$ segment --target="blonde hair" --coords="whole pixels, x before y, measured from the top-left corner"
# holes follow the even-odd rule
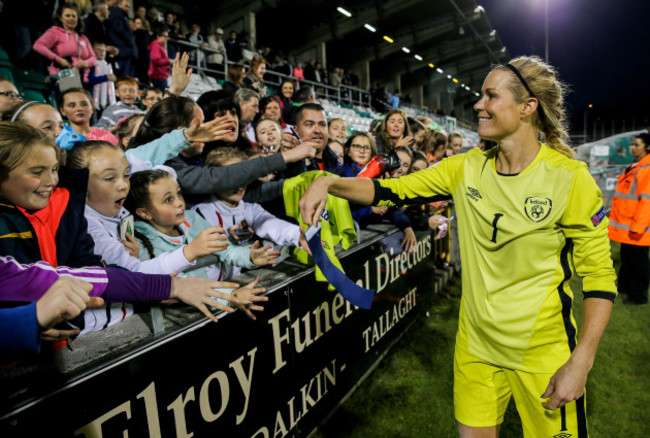
[[[36,128],[20,122],[0,122],[0,182],[5,181],[11,171],[18,167],[22,162],[37,145],[48,146],[52,147],[56,153],[57,161],[59,157],[59,150],[52,139]]]
[[[66,166],[75,169],[85,169],[90,168],[91,156],[104,149],[108,149],[123,152],[123,150],[106,141],[98,140],[94,140],[92,141],[85,141],[76,144],[71,150],[67,151]]]
[[[567,119],[564,104],[564,100],[568,87],[557,78],[557,74],[554,68],[536,56],[522,56],[511,60],[509,64],[518,70],[530,90],[538,102],[538,109],[532,116],[532,124],[543,137],[546,144],[551,148],[570,158],[575,154],[568,144],[568,130]],[[508,86],[517,102],[521,103],[531,95],[522,82],[508,67],[501,65],[492,69],[509,72]]]
[[[234,160],[238,160],[243,161],[247,159],[246,155],[238,149],[231,147],[218,147],[210,152],[207,156],[205,162],[206,166],[217,167],[223,167],[226,162]]]

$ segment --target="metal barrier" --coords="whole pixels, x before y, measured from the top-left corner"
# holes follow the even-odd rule
[[[621,175],[627,166],[625,165],[612,165],[603,168],[591,169],[590,172],[603,194],[603,204],[606,212],[609,214],[611,208],[613,196],[615,192],[618,181],[618,175]]]
[[[273,86],[277,89],[281,84],[283,80],[287,79],[298,82],[300,84],[310,85],[315,90],[317,97],[321,98],[334,99],[340,102],[348,103],[352,105],[361,105],[369,107],[371,102],[370,92],[362,89],[342,84],[336,87],[325,84],[302,79],[298,79],[292,76],[288,76],[268,69],[264,77],[272,77],[271,81],[265,79],[265,84]],[[194,64],[190,66],[200,75],[207,73],[227,80],[227,69],[229,64],[242,64],[239,62],[235,62],[228,60],[225,54],[209,47],[201,49],[199,44],[192,43],[184,40],[170,39],[169,42],[196,51],[201,50],[206,53],[206,57],[212,53],[219,53],[224,55],[223,70],[210,69],[205,66]],[[196,55],[194,59],[200,59]]]

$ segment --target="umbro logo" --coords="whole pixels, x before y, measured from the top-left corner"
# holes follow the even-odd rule
[[[558,434],[553,436],[553,438],[568,438],[572,437],[572,434],[564,433],[562,432]]]
[[[480,193],[477,189],[467,186],[468,191],[466,194],[466,196],[475,201],[478,201],[478,199],[482,199],[482,197]]]

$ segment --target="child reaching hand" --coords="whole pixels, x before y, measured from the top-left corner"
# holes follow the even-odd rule
[[[260,247],[259,242],[255,242],[252,247],[246,248],[228,244],[224,229],[217,226],[211,226],[196,212],[185,210],[185,203],[177,180],[169,173],[163,170],[150,170],[131,174],[131,190],[127,199],[127,205],[135,214],[135,234],[142,249],[139,254],[140,260],[146,260],[177,249],[185,245],[186,253],[192,256],[196,253],[209,254],[198,258],[197,263],[179,272],[179,276],[190,276],[218,280],[224,277],[221,266],[227,264],[251,269],[272,264],[279,255],[279,251],[270,251],[271,245]]]
[[[249,203],[242,200],[246,191],[246,185],[232,190],[220,191],[211,197],[210,201],[198,204],[191,209],[197,212],[211,225],[227,228],[228,234],[233,241],[240,241],[250,239],[254,233],[261,238],[267,238],[281,245],[299,245],[309,252],[309,247],[298,226],[277,218],[268,212],[257,203]],[[222,167],[241,162],[245,159],[244,153],[234,148],[223,147],[211,151],[206,158],[206,165],[211,166]],[[240,270],[236,267],[230,266],[223,266],[225,273],[222,278],[227,279],[239,274]],[[248,229],[243,225],[248,225]]]

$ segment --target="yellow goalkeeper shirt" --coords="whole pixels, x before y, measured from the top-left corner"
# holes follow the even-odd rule
[[[569,158],[542,144],[538,155],[521,173],[514,175],[500,175],[495,168],[496,150],[482,152],[477,149],[445,159],[438,165],[398,179],[375,180],[374,205],[400,205],[427,202],[453,197],[457,212],[462,268],[462,294],[457,345],[476,357],[502,367],[537,373],[552,373],[567,360],[576,343],[576,325],[571,312],[573,294],[568,284],[574,268],[583,279],[584,298],[614,299],[616,294],[615,273],[611,261],[607,222],[602,203],[602,195],[584,163]]]

